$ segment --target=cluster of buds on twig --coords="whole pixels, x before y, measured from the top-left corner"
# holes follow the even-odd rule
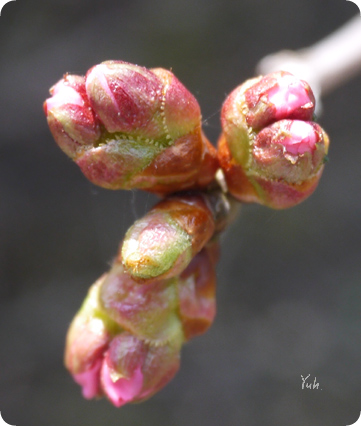
[[[67,75],[49,90],[53,96],[45,102],[44,107],[50,129],[57,143],[66,154],[76,162],[86,177],[95,184],[110,189],[143,189],[160,194],[165,194],[190,188],[204,188],[211,182],[218,167],[216,150],[206,138],[201,129],[201,116],[199,104],[194,97],[171,72],[163,69],[148,69],[120,61],[106,61],[90,69],[85,76]]]
[[[148,398],[169,382],[178,370],[180,359],[180,351],[183,343],[207,330],[215,317],[215,263],[217,255],[217,242],[215,244],[201,250],[182,273],[171,279],[159,279],[147,284],[140,284],[129,275],[120,261],[115,261],[109,272],[101,277],[91,288],[85,302],[73,321],[68,333],[65,360],[66,365],[77,383],[81,384],[84,397],[88,399],[105,395],[117,407],[129,402],[136,402]]]
[[[315,99],[311,89],[307,83],[286,72],[281,71],[249,80],[238,87],[229,95],[223,106],[221,116],[223,132],[220,138],[218,148],[220,162],[225,175],[229,190],[234,197],[244,202],[257,202],[273,208],[286,208],[294,206],[304,200],[315,190],[323,170],[329,143],[328,136],[318,124],[312,122],[315,106]]]
[[[215,316],[215,265],[219,256],[218,236],[234,218],[239,202],[257,202],[275,208],[290,207],[300,202],[313,192],[321,175],[328,148],[328,137],[318,124],[312,122],[315,103],[312,91],[306,83],[285,72],[279,72],[247,81],[228,96],[222,108],[222,131],[217,151],[202,133],[200,108],[196,100],[171,72],[161,69],[148,69],[120,61],[107,61],[90,69],[85,76],[67,75],[50,89],[51,97],[43,104],[50,129],[60,148],[77,163],[84,174],[91,182],[109,189],[143,189],[165,197],[128,230],[110,270],[93,284],[83,305],[71,324],[67,337],[65,363],[86,398],[105,396],[116,406],[147,399],[168,383],[179,369],[181,345],[209,329]]]
[[[220,190],[207,193],[195,193],[173,196],[162,201],[129,229],[110,271],[102,276],[91,288],[88,296],[72,324],[68,334],[66,352],[66,366],[83,389],[83,395],[87,398],[106,395],[114,405],[120,406],[125,403],[139,401],[149,397],[166,384],[174,375],[179,367],[179,354],[183,343],[205,332],[211,324],[215,315],[215,264],[218,258],[218,242],[213,237],[216,230],[224,227],[230,206]]]

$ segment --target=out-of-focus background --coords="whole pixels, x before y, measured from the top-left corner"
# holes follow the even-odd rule
[[[305,203],[286,211],[274,211],[257,205],[244,206],[238,220],[223,237],[223,253],[218,269],[218,314],[211,331],[183,348],[181,371],[166,388],[147,402],[116,409],[105,401],[84,401],[62,363],[65,333],[90,284],[107,269],[127,228],[155,202],[155,197],[135,192],[107,191],[91,185],[72,162],[57,147],[48,130],[42,106],[50,87],[66,72],[82,74],[93,65],[106,59],[121,59],[149,67],[169,67],[200,101],[206,133],[215,144],[220,131],[219,110],[227,94],[245,79],[253,76],[256,63],[265,55],[285,48],[296,49],[315,43],[359,12],[355,4],[342,0],[281,0],[270,2],[263,0],[76,0],[16,0],[5,5],[0,16],[0,334],[0,409],[3,419],[15,426],[100,426],[104,425],[141,426],[235,426],[344,426],[355,422],[361,410],[361,136],[361,74],[323,99],[324,114],[319,120],[331,137],[330,160],[317,191]],[[302,376],[310,375],[308,382],[319,383],[319,389],[302,389]]]

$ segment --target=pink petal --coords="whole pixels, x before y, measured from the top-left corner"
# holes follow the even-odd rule
[[[291,125],[289,131],[291,136],[282,139],[282,145],[286,148],[287,152],[293,155],[303,154],[307,152],[312,152],[315,148],[317,140],[317,136],[315,130],[311,124],[302,121],[294,120]]]
[[[78,384],[82,386],[82,391],[83,397],[87,399],[91,399],[98,395],[100,390],[99,386],[100,382],[100,370],[102,363],[102,359],[99,359],[90,370],[86,371],[82,373],[74,374],[73,377]]]
[[[276,119],[284,118],[295,110],[310,103],[310,97],[305,88],[299,80],[292,76],[285,76],[279,79],[278,83],[268,91],[268,100],[276,107],[275,116]]]
[[[107,65],[101,64],[93,67],[90,72],[87,76],[86,81],[86,89],[88,94],[90,91],[89,87],[93,84],[94,80],[98,80],[98,82],[106,94],[111,100],[115,108],[119,110],[117,102],[109,86],[106,76],[108,69]]]
[[[82,98],[78,92],[73,88],[65,85],[60,82],[54,86],[53,92],[53,96],[46,100],[47,107],[48,111],[54,108],[61,107],[67,104],[71,104],[76,105],[83,106],[84,102]]]
[[[112,380],[109,367],[105,360],[102,367],[101,376],[103,389],[105,393],[113,404],[117,407],[119,407],[133,400],[140,392],[142,388],[143,384],[143,374],[140,366],[135,370],[133,375],[130,379],[125,378],[121,378],[115,381]]]

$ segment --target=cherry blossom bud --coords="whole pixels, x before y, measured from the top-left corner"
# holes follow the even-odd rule
[[[145,285],[139,284],[126,274],[122,265],[117,263],[92,286],[86,299],[72,323],[67,336],[65,363],[73,378],[82,388],[83,396],[88,399],[105,395],[116,408],[130,402],[138,402],[148,398],[165,386],[173,377],[179,369],[180,351],[184,342],[205,332],[213,321],[215,314],[215,264],[218,259],[218,243],[212,242],[199,252],[180,276],[165,280],[154,281]]]
[[[180,276],[178,282],[177,286],[179,298],[179,313],[182,323],[184,335],[186,340],[190,339],[206,332],[212,323],[216,313],[216,303],[215,299],[216,287],[216,277],[215,264],[218,259],[218,255],[214,257],[215,252],[219,250],[219,243],[214,243],[200,251]]]
[[[104,358],[101,371],[101,383],[104,393],[115,406],[119,407],[129,402],[138,402],[151,396],[167,384],[173,377],[179,369],[180,353],[182,338],[175,339],[162,345],[155,346],[141,340],[127,332],[124,332],[113,339],[109,348]]]
[[[329,141],[327,135],[320,126],[310,121],[312,119],[315,103],[311,89],[306,83],[283,71],[250,80],[234,90],[226,100],[222,109],[222,124],[223,132],[220,138],[218,147],[219,159],[231,194],[242,202],[256,202],[279,209],[291,207],[306,199],[316,188],[324,167],[324,163],[328,150]]]
[[[200,193],[194,193],[172,196],[162,201],[152,208],[150,212],[136,222],[127,232],[121,248],[121,252],[118,261],[122,261],[125,269],[135,280],[148,282],[155,278],[162,279],[176,276],[183,271],[193,258],[211,238],[215,230],[215,218],[205,195]]]
[[[61,80],[50,89],[51,97],[44,102],[44,109],[47,119],[49,127],[55,140],[63,151],[73,159],[77,159],[77,155],[85,145],[96,143],[100,136],[99,124],[91,108],[86,95],[84,77],[66,74]]]
[[[100,305],[99,292],[106,275],[103,275],[90,289],[88,295],[83,304],[80,310],[74,319],[69,329],[67,336],[67,345],[65,359],[65,363],[68,369],[75,374],[87,370],[97,360],[98,356],[108,344],[113,335],[117,334],[120,329],[119,325],[112,321],[104,311]]]
[[[135,281],[125,272],[122,265],[115,263],[103,281],[100,291],[100,303],[104,311],[106,311],[110,318],[126,330],[130,332],[137,337],[158,345],[171,340],[180,333],[181,328],[181,324],[175,310],[178,302],[176,290],[173,280],[165,280],[155,281],[146,286],[139,284]]]
[[[71,325],[67,335],[65,358],[65,364],[75,380],[82,388],[83,396],[88,399],[105,395],[117,406],[130,402],[147,398],[166,384],[174,375],[179,367],[179,354],[184,338],[181,322],[177,315],[178,299],[175,279],[143,286],[136,283],[123,273],[120,266],[116,265],[109,273],[104,275],[92,286],[86,299]]]
[[[139,188],[161,194],[168,193],[190,188],[201,188],[207,186],[213,179],[218,166],[217,152],[204,135],[201,128],[201,115],[198,103],[194,97],[169,70],[157,69],[151,70],[121,61],[107,61],[91,68],[85,77],[71,76],[72,80],[81,81],[81,90],[69,85],[70,76],[61,84],[62,90],[55,89],[59,84],[50,93],[54,96],[47,100],[44,107],[53,135],[61,147],[78,165],[84,174],[91,182],[108,189],[130,189]]]
[[[110,318],[102,309],[99,302],[99,291],[105,276],[104,274],[90,289],[88,295],[78,313],[75,317],[69,329],[66,340],[65,365],[74,377],[75,381],[81,385],[83,389],[83,394],[85,398],[90,399],[101,394],[99,381],[101,364],[104,352],[107,348],[113,336],[119,333],[121,330],[120,326],[110,319]]]
[[[309,85],[304,81],[299,79],[287,72],[283,71],[279,71],[254,80],[258,81],[242,93],[236,96],[244,96],[245,106],[244,112],[247,124],[254,129],[259,129],[275,121],[287,118],[292,119],[304,120],[308,121],[312,119],[315,107],[315,100],[314,95]],[[237,89],[242,92],[244,89]]]

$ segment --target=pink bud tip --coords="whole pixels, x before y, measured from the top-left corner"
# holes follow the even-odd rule
[[[288,116],[298,109],[309,105],[313,108],[313,104],[309,94],[306,90],[305,86],[301,81],[290,75],[285,75],[281,80],[280,78],[276,85],[271,88],[268,93],[268,100],[275,106],[275,119],[278,120]]]
[[[102,363],[102,359],[98,359],[95,363],[92,368],[84,372],[73,375],[75,382],[82,386],[82,391],[83,397],[87,399],[91,399],[99,395],[100,391],[100,371]]]
[[[114,103],[114,104],[118,104],[117,103],[112,91],[111,91],[104,73],[108,70],[105,64],[100,64],[96,66],[95,66],[88,72],[86,82],[86,88],[89,92],[89,88],[94,82],[94,81],[98,80],[98,83],[103,91],[105,92],[105,95],[109,96]]]
[[[143,375],[140,367],[136,368],[133,374],[130,378],[121,377],[115,380],[112,376],[112,370],[109,366],[106,360],[105,360],[102,367],[101,374],[102,386],[105,393],[110,400],[116,407],[120,407],[125,404],[132,401],[140,392],[142,388],[143,384]]]
[[[100,132],[99,123],[90,107],[85,91],[85,82],[84,77],[80,76],[67,74],[49,90],[52,96],[45,101],[43,106],[50,130],[59,146],[67,155],[74,159],[87,146],[92,145],[100,138]]]
[[[259,132],[253,142],[252,151],[252,178],[256,179],[260,178],[265,179],[271,182],[281,181],[285,184],[299,184],[313,178],[320,170],[323,166],[324,158],[327,151],[327,143],[326,138],[321,128],[316,123],[293,120],[280,120]]]
[[[292,155],[300,155],[304,154],[308,152],[310,153],[316,149],[316,143],[318,142],[317,135],[313,126],[309,124],[311,123],[295,120],[290,122],[289,129],[289,135],[278,141],[277,142],[283,145],[288,153]]]
[[[46,100],[45,102],[47,109],[46,113],[54,108],[62,107],[67,104],[77,105],[82,107],[84,105],[84,101],[80,95],[74,88],[67,85],[65,83],[62,79],[53,88],[52,93],[52,97]]]
[[[247,88],[247,82],[235,90],[241,93],[244,89],[245,103],[247,110],[245,110],[247,124],[255,129],[259,129],[264,126],[268,125],[277,120],[286,119],[311,120],[313,115],[315,104],[315,99],[312,90],[306,82],[297,78],[288,72],[280,71],[268,75],[259,79],[256,83]]]
[[[322,128],[312,121],[315,104],[315,99],[309,84],[287,72],[281,71],[249,80],[238,87],[227,97],[222,109],[222,125],[223,131],[218,144],[218,155],[230,193],[239,200],[245,202],[258,202],[273,208],[286,208],[294,206],[305,199],[314,191],[321,176],[324,165],[324,159],[328,151],[329,138]]]

